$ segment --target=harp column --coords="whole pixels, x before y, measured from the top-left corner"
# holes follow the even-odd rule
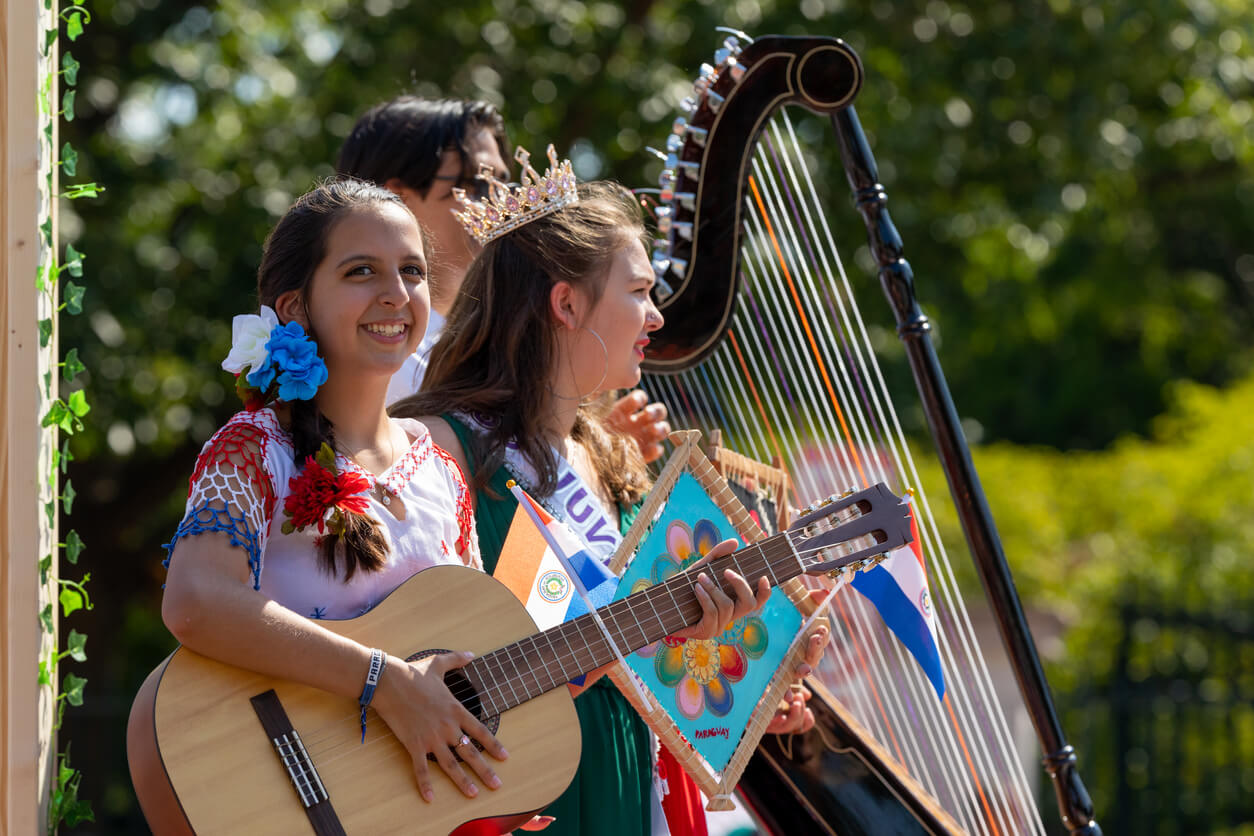
[[[1098,836],[1102,833],[1095,819],[1091,799],[1078,773],[1074,749],[1066,741],[1027,622],[953,402],[930,338],[930,323],[917,304],[911,267],[903,256],[903,244],[886,208],[887,194],[878,180],[877,166],[853,106],[831,115],[846,173],[867,229],[869,242],[879,268],[880,281],[892,307],[913,374],[967,542],[988,597],[1044,755],[1043,762],[1052,779],[1063,821],[1071,833]]]

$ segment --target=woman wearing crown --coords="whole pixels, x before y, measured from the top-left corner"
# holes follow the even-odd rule
[[[472,658],[469,653],[449,652],[411,663],[322,628],[319,620],[353,618],[372,608],[417,571],[444,563],[482,568],[467,487],[460,468],[418,420],[389,418],[384,407],[388,382],[422,337],[428,314],[427,266],[420,227],[398,196],[384,189],[352,179],[326,183],[298,199],[267,238],[258,275],[261,314],[235,317],[231,352],[222,366],[235,374],[246,406],[207,442],[193,470],[185,515],[170,543],[162,617],[182,645],[219,661],[358,699],[363,738],[370,706],[410,752],[417,792],[429,802],[436,796],[428,754],[468,798],[501,785],[491,763],[508,756],[497,740],[447,689],[442,675]],[[721,594],[707,597],[695,633],[714,636],[731,611],[746,612],[754,605],[751,595],[733,603]]]
[[[604,182],[576,185],[569,161],[559,162],[551,145],[548,171],[541,177],[521,148],[522,186],[507,186],[493,178],[487,199],[464,202],[458,217],[485,248],[471,265],[432,357],[421,393],[392,407],[393,414],[419,417],[469,476],[485,569],[493,571],[516,509],[506,481],[514,479],[582,537],[592,554],[608,562],[651,484],[637,447],[623,436],[609,432],[584,403],[603,391],[636,386],[649,335],[663,324],[649,294],[655,279],[646,251],[638,206],[620,186]],[[610,682],[601,678],[575,700],[585,740],[579,772],[568,791],[545,812],[557,818],[551,832],[641,835],[666,831],[653,764],[654,745],[648,729]],[[666,817],[674,833],[705,832],[696,786],[675,765],[664,776],[671,790]],[[727,578],[742,598],[763,602],[769,590],[763,578],[755,588],[731,572]]]

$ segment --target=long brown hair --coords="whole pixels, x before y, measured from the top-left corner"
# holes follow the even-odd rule
[[[432,354],[420,393],[396,403],[391,410],[392,415],[413,416],[458,412],[486,418],[487,433],[475,439],[471,451],[477,464],[471,487],[481,490],[502,462],[507,443],[513,442],[536,470],[539,484],[531,486],[540,496],[550,495],[556,487],[556,460],[542,432],[541,417],[548,401],[557,352],[557,324],[549,308],[550,287],[561,280],[582,288],[594,302],[600,298],[613,254],[645,235],[638,206],[621,186],[605,181],[579,185],[580,201],[490,241],[471,265]],[[639,451],[630,439],[605,429],[598,408],[580,408],[571,436],[587,449],[598,476],[613,500],[626,506],[638,502],[651,484]]]
[[[309,286],[316,270],[325,257],[327,241],[336,223],[352,210],[375,205],[393,203],[404,206],[399,197],[383,188],[353,178],[342,178],[324,183],[297,199],[274,228],[266,240],[258,273],[258,294],[261,304],[274,307],[278,298],[289,291],[299,291],[307,311]],[[384,566],[388,552],[387,542],[378,523],[367,515],[347,513],[343,537],[330,533],[318,540],[319,565],[334,576],[339,568],[337,556],[342,556],[345,583],[352,578],[356,570],[375,571]],[[288,402],[289,430],[293,442],[297,467],[303,467],[307,457],[315,455],[324,443],[335,449],[334,425],[321,412],[313,399]],[[310,338],[318,341],[310,326]]]

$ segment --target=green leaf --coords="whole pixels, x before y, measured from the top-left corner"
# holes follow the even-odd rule
[[[44,373],[43,377],[45,397],[51,399],[52,395],[52,389],[51,385],[52,381],[52,374],[50,369]]]
[[[55,501],[51,501],[44,504],[45,513],[50,527],[56,524],[56,505]]]
[[[64,820],[67,825],[72,828],[85,821],[94,822],[94,813],[89,801],[76,799],[70,808],[64,815]]]
[[[72,564],[76,564],[81,553],[85,547],[85,544],[75,530],[71,530],[66,537],[64,545],[66,559]]]
[[[315,456],[315,462],[332,474],[336,473],[335,466],[335,454],[332,448],[324,441]]]
[[[82,423],[67,406],[62,400],[58,399],[53,401],[41,422],[41,426],[56,426],[63,432],[70,434],[82,429]]]
[[[45,265],[41,264],[37,267],[36,286],[37,291],[42,292],[46,291],[47,287],[44,277],[45,273]]]
[[[64,292],[64,305],[66,310],[73,315],[77,315],[81,313],[82,309],[82,301],[86,290],[85,286],[77,285],[71,281],[67,281]]]
[[[67,651],[72,659],[78,662],[85,662],[87,658],[85,648],[87,636],[72,629],[67,639],[66,645]]]
[[[40,612],[40,618],[44,631],[50,634],[54,632],[55,628],[53,620],[53,604],[47,603]]]
[[[72,411],[74,415],[80,418],[87,414],[90,410],[90,406],[87,402],[85,390],[80,389],[70,394],[68,401],[68,408]]]
[[[61,196],[71,200],[86,197],[93,198],[97,196],[106,189],[96,183],[74,184],[68,191],[64,192]]]
[[[47,54],[51,46],[57,39],[59,32],[55,29],[50,29],[45,32],[45,40],[44,53]]]
[[[83,25],[82,16],[77,8],[70,10],[70,14],[66,18],[66,34],[72,43],[74,41],[83,34]]]
[[[75,116],[74,107],[76,92],[74,89],[69,89],[64,92],[62,102],[62,116],[66,122],[72,122]]]
[[[52,229],[52,221],[51,217],[47,217],[40,225],[40,229],[45,243],[50,247],[52,243],[51,237]]]
[[[48,577],[48,573],[52,564],[52,555],[50,554],[45,556],[40,560],[38,565],[40,573],[40,581],[41,585],[47,583]],[[50,604],[48,608],[50,611]]]
[[[77,73],[81,66],[68,50],[62,56],[61,65],[65,83],[69,85],[76,85],[77,81]]]
[[[65,263],[61,269],[67,270],[71,276],[78,278],[82,276],[82,263],[85,256],[74,248],[72,244],[67,244],[65,255]]]
[[[40,347],[43,348],[47,347],[53,330],[53,320],[49,318],[39,320],[38,325],[40,340]]]
[[[63,503],[64,511],[67,515],[72,513],[72,505],[75,498],[76,494],[72,486],[72,482],[67,479],[65,487],[61,497]]]
[[[72,177],[76,176],[77,172],[78,153],[68,141],[63,146],[61,152],[61,164],[66,175]]]
[[[84,677],[80,677],[72,673],[67,673],[62,682],[62,695],[71,706],[81,706],[83,701],[83,693],[84,687],[88,680]]]
[[[60,452],[60,466],[62,474],[68,472],[68,464],[76,459],[70,449],[70,443],[68,438],[63,443]]]
[[[55,662],[51,663],[47,660],[39,660],[37,683],[42,686],[51,684],[51,672],[50,668]]]
[[[77,346],[69,350],[66,355],[65,360],[61,363],[63,379],[68,383],[73,381],[78,375],[85,371],[85,366],[78,357],[78,353]]]
[[[63,586],[59,595],[59,601],[61,605],[63,616],[67,616],[79,609],[83,608],[84,602],[82,594],[76,589],[70,586]]]

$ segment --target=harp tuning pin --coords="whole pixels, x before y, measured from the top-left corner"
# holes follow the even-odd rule
[[[695,199],[695,193],[691,192],[676,192],[672,196],[681,206],[689,211],[695,211],[696,202]]]
[[[714,63],[720,67],[734,60],[735,57],[732,52],[727,46],[723,46],[715,51],[714,56]]]
[[[671,224],[677,235],[684,240],[691,241],[693,232],[693,224],[690,222],[680,222],[676,221]]]
[[[723,42],[723,46],[733,55],[738,56],[742,49],[742,46],[739,39],[733,35],[729,35]]]
[[[671,267],[671,261],[666,256],[665,250],[659,249],[654,251],[654,253],[651,263],[654,273],[658,277],[664,276]]]
[[[707,130],[691,126],[687,126],[687,133],[698,146],[704,148],[708,134]]]
[[[667,167],[663,169],[658,179],[659,187],[664,190],[669,188],[673,189],[677,181],[677,176],[673,166],[669,161],[675,159],[675,155],[671,155],[667,160]],[[667,202],[670,202],[667,198],[662,198]]]
[[[646,146],[646,151],[661,160],[665,161],[667,156],[666,153],[650,146]]]
[[[699,99],[708,93],[711,78],[703,76],[695,80],[693,86],[693,90],[694,98]]]
[[[672,124],[672,133],[676,135],[682,136],[688,128],[688,121],[683,117],[677,117]]]
[[[732,60],[727,66],[727,70],[734,82],[739,82],[743,77],[747,70],[745,66],[737,61]]]
[[[698,103],[692,96],[688,96],[680,101],[679,108],[686,113],[694,113],[698,108]]]
[[[716,75],[717,71],[715,67],[707,63],[702,63],[699,69],[699,78],[708,79]]]
[[[688,264],[687,260],[671,257],[670,260],[670,268],[675,274],[681,277],[686,274]]]
[[[674,200],[675,196],[676,196],[672,185],[661,187],[659,196],[662,201],[669,203]]]
[[[664,235],[669,233],[672,223],[673,209],[669,206],[658,206],[655,211],[655,215],[656,225],[658,232]]]
[[[697,162],[680,160],[677,154],[671,154],[666,157],[665,165],[667,171],[673,172],[679,170],[684,170],[695,177],[698,173],[701,165]]]
[[[726,98],[711,90],[707,94],[705,100],[711,111],[717,113]]]
[[[682,148],[684,144],[684,138],[677,134],[668,135],[666,142],[666,150],[670,153],[678,153]]]

